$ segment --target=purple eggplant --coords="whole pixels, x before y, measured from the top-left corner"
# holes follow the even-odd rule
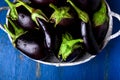
[[[57,28],[54,28],[53,24],[52,24],[45,22],[44,20],[41,20],[41,19],[37,18],[37,20],[39,24],[39,26],[43,33],[44,36],[44,44],[46,51],[47,51],[53,55],[56,55],[58,52],[61,44],[61,41],[62,41],[61,34],[59,32]],[[53,53],[53,54],[52,53]]]
[[[96,27],[93,27],[93,33],[98,44],[101,50],[101,48],[102,48],[104,44],[104,40],[108,31],[108,27],[109,23],[108,21],[105,21],[104,24],[100,25]]]
[[[45,58],[47,53],[46,54],[43,42],[43,37],[41,35],[43,34],[40,34],[40,32],[36,30],[32,31],[31,31],[24,34],[17,38],[17,40],[15,42],[16,46],[15,47],[21,51],[22,53],[23,51],[23,55],[24,54],[30,57],[30,58],[37,59],[37,60],[44,59]]]
[[[37,29],[38,27],[35,22],[31,19],[31,15],[25,8],[21,6],[22,7],[18,7],[17,10],[18,14],[18,18],[17,23],[22,27],[27,30]]]
[[[82,10],[74,4],[71,0],[67,0],[67,1],[73,8],[76,12],[78,17],[76,18],[78,18],[84,22],[87,23],[89,21],[89,17],[88,13],[87,13],[83,10]]]
[[[80,28],[81,26],[81,34],[83,38],[86,51],[90,53],[91,54],[95,55],[100,52],[100,50],[97,42],[96,41],[96,40],[93,34],[91,23],[86,23],[82,21],[82,23],[80,20],[80,26],[81,24]]]
[[[8,4],[10,8],[10,13],[9,17],[13,18],[12,19],[12,20],[16,20],[17,24],[21,26],[23,28],[27,30],[30,30],[38,28],[37,27],[36,23],[31,19],[31,14],[25,7],[21,6],[16,7],[18,6],[16,4],[18,3],[13,3],[8,0],[5,1],[8,3]],[[14,18],[14,16],[15,16],[15,17]]]
[[[43,37],[43,33],[40,31],[39,30],[27,31],[20,27],[16,22],[9,18],[8,19],[8,24],[9,22],[8,26],[6,25],[4,25],[4,27],[6,31],[10,36],[12,40],[12,44],[24,54],[33,59],[38,59],[36,60],[43,59],[47,56],[44,55],[46,55],[46,51],[43,49],[45,49],[44,46],[43,41],[44,43]]]
[[[51,50],[52,46],[53,43],[51,42],[53,42],[52,39],[51,40],[52,36],[52,33],[51,35],[50,30],[51,26],[46,22],[38,18],[37,19],[39,26],[44,34],[44,42],[46,46],[47,49]]]
[[[10,11],[10,16],[13,20],[17,20],[19,16],[18,17],[18,13],[16,7],[18,7],[23,6],[30,14],[31,19],[38,25],[36,18],[36,17],[40,17],[39,18],[46,21],[47,23],[48,21],[48,20],[47,16],[43,13],[41,9],[37,9],[30,6],[26,3],[21,1],[22,0],[17,0],[17,3],[15,4],[11,3],[9,0],[5,0],[8,4],[9,5],[11,10]]]
[[[93,28],[92,26],[93,30],[93,31],[95,38],[97,42],[100,47],[101,49],[103,44],[104,44],[104,40],[107,32],[108,31],[109,23],[109,19],[108,15],[107,11],[108,13],[106,5],[104,1],[102,1],[102,5],[101,5],[100,9],[93,14],[92,24]],[[102,17],[101,18],[101,16],[102,16]]]

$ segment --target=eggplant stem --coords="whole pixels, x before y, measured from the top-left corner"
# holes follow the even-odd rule
[[[60,48],[58,56],[59,59],[61,55],[63,57],[61,58],[65,61],[70,54],[72,54],[72,52],[76,49],[80,47],[83,47],[79,44],[76,43],[83,43],[83,40],[81,39],[72,39],[72,36],[70,34],[66,34],[62,36],[62,40],[63,40],[61,45]]]
[[[25,31],[21,28],[20,27],[15,25],[12,21],[12,20],[8,18],[8,22],[10,23],[12,28],[13,28],[14,31],[12,32],[13,31],[9,30],[9,28],[5,23],[4,27],[6,31],[8,34],[8,36],[9,34],[12,39],[13,44],[15,47],[15,44],[14,44],[17,38],[26,33],[28,31]]]
[[[17,5],[21,5],[20,4],[26,8],[31,14],[31,17],[34,22],[38,25],[38,23],[36,19],[37,18],[39,18],[46,21],[47,22],[48,22],[48,18],[47,17],[42,11],[43,10],[37,9],[35,9],[29,6],[25,3],[20,0],[18,0],[19,4]]]
[[[20,0],[16,0],[19,2],[19,5],[23,5],[31,14],[34,10],[33,8],[29,6],[25,3]]]
[[[17,3],[16,2],[15,7],[18,7],[22,5],[21,3]]]
[[[93,19],[93,20],[95,27],[102,25],[106,20],[108,18],[107,15],[106,5],[104,1],[105,0],[102,0],[102,4],[100,9],[95,13],[94,12]]]
[[[54,9],[54,11],[50,18],[50,21],[54,21],[55,23],[54,27],[56,27],[56,25],[60,23],[61,20],[65,18],[72,18],[72,16],[67,12],[71,9],[68,7],[62,7],[58,8],[53,4],[52,3],[48,5],[50,6],[50,7]]]
[[[59,10],[58,9],[55,5],[51,3],[51,4],[48,5],[55,10]]]
[[[10,15],[12,19],[13,20],[14,20],[18,19],[18,15],[15,4],[14,5],[11,1],[10,3],[10,0],[5,0],[5,1],[8,5],[10,8]]]
[[[39,18],[47,22],[48,22],[48,18],[46,16],[41,10],[38,9],[34,12],[33,12],[31,16],[33,21],[36,22],[36,23],[39,27],[38,21],[37,23],[37,18]]]
[[[8,20],[12,26],[13,27],[15,36],[20,36],[23,32],[24,34],[24,30],[18,26],[18,27],[11,21],[13,20],[8,19]]]
[[[89,17],[87,13],[81,10],[76,6],[75,5],[71,0],[67,0],[67,3],[68,1],[71,5],[76,11],[78,15],[79,19],[81,19],[83,21],[87,23],[89,21]]]

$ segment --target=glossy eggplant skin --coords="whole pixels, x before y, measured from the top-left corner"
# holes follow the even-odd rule
[[[81,34],[83,38],[86,51],[91,54],[94,55],[95,55],[100,52],[100,50],[98,44],[95,39],[94,35],[93,34],[92,28],[90,23],[86,23],[82,21],[80,24],[81,24]]]
[[[104,44],[104,40],[108,31],[108,26],[109,28],[108,24],[109,26],[109,21],[107,19],[103,24],[99,26],[93,27],[93,33],[98,44],[101,50],[101,48],[102,48]]]
[[[16,46],[14,46],[26,55],[33,59],[38,59],[36,60],[44,59],[46,55],[43,42],[43,37],[41,33],[40,35],[40,32],[36,30],[37,31],[34,31],[28,32],[24,34],[17,38],[17,40],[15,42]]]
[[[44,37],[44,45],[47,51],[48,50],[50,52],[56,53],[57,51],[58,53],[58,49],[60,45],[60,39],[61,41],[60,37],[56,31],[56,30],[53,25],[53,24],[48,23],[38,18],[37,17],[37,22],[38,20],[40,30],[42,30]]]
[[[18,19],[16,21],[18,25],[19,25],[26,30],[31,30],[36,28],[37,26],[33,20],[31,19],[31,15],[28,10],[24,7],[22,6],[20,6],[16,8],[18,13]]]
[[[52,41],[50,31],[48,29],[50,26],[47,25],[47,23],[39,18],[37,18],[38,23],[40,28],[44,34],[44,42],[47,49],[51,49],[52,45]]]

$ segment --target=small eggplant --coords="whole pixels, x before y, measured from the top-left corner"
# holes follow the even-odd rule
[[[108,27],[109,23],[107,19],[103,24],[99,26],[93,27],[93,33],[98,44],[101,50],[101,48],[102,48],[104,44],[104,40],[106,35],[108,31]]]
[[[13,19],[11,20],[16,20],[17,24],[21,26],[23,28],[27,30],[31,30],[37,28],[37,26],[33,20],[31,19],[31,15],[27,9],[25,7],[21,6],[17,7],[16,4],[18,3],[12,3],[8,0],[5,1],[8,3],[8,4],[10,8],[10,13],[9,17],[10,17]],[[16,16],[15,19],[14,18],[13,16]],[[16,12],[16,15],[15,14]]]
[[[67,1],[75,10],[77,14],[79,19],[87,23],[89,21],[89,17],[87,13],[76,6],[71,0],[67,0]]]
[[[20,50],[24,54],[33,59],[39,59],[37,60],[41,59],[44,59],[45,57],[45,53],[43,41],[43,37],[42,34],[43,36],[42,32],[41,32],[37,30],[29,31],[31,32],[27,31],[24,30],[16,24],[14,23],[16,22],[12,21],[9,17],[8,20],[8,21],[10,25],[9,26],[5,25],[4,26],[5,29],[8,34],[8,36],[9,34],[12,40],[12,44],[15,45],[13,46]],[[12,27],[13,30],[10,30],[9,27]]]
[[[49,25],[48,27],[48,23],[38,18],[37,19],[39,26],[44,34],[45,38],[44,36],[44,41],[47,49],[51,50],[52,46],[53,43],[51,42],[53,42],[51,38],[52,38],[52,36],[50,32],[50,29],[48,29],[52,26]]]
[[[53,52],[54,54],[52,55],[56,55],[58,53],[62,39],[61,41],[61,33],[60,35],[59,31],[56,31],[58,30],[54,28],[53,24],[48,23],[43,20],[42,20],[38,18],[37,19],[37,20],[39,24],[40,30],[42,30],[44,36],[43,40],[44,38],[44,44],[46,51],[47,51],[52,54]]]
[[[36,24],[31,18],[31,14],[22,6],[18,7],[17,6],[18,18],[17,23],[22,27],[27,30],[31,30],[36,29],[38,28]]]
[[[34,7],[30,7],[27,3],[20,1],[22,0],[17,0],[17,3],[15,5],[8,0],[5,1],[10,5],[13,5],[11,6],[10,7],[11,10],[10,13],[11,14],[10,17],[13,17],[11,18],[15,20],[18,19],[18,14],[16,8],[16,7],[23,6],[25,9],[26,7],[26,10],[32,15],[30,15],[32,20],[38,25],[36,18],[36,17],[40,17],[39,18],[46,21],[47,22],[48,22],[48,18],[47,17],[42,11],[43,10],[32,8]],[[12,9],[13,8],[15,9]]]
[[[43,42],[42,38],[43,38],[40,33],[39,31],[35,30],[33,31],[31,31],[26,33],[22,35],[18,38],[17,39],[15,42],[16,46],[15,47],[21,51],[22,53],[23,51],[23,55],[24,54],[30,57],[30,58],[37,59],[37,60],[44,59],[46,56],[46,54]]]
[[[80,21],[80,26],[81,24],[80,28],[81,26],[81,32],[84,42],[85,48],[87,51],[88,52],[93,55],[95,55],[100,52],[99,46],[98,45],[93,34],[92,28],[90,23],[86,23],[82,21]]]
[[[93,30],[94,35],[97,42],[101,49],[102,47],[102,46],[104,43],[103,42],[105,38],[106,34],[108,30],[109,25],[108,27],[109,23],[109,19],[108,15],[107,11],[108,13],[106,5],[104,1],[102,1],[102,4],[100,8],[97,12],[93,14],[93,18],[92,22]]]

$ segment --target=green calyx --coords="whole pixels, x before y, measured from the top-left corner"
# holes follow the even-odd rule
[[[73,39],[71,35],[67,33],[63,35],[62,36],[62,44],[61,44],[58,56],[59,59],[61,55],[63,61],[64,60],[65,61],[70,54],[72,54],[73,51],[78,48],[82,46],[81,45],[76,43],[81,43],[84,41],[81,39]]]
[[[62,19],[67,18],[72,18],[72,16],[67,12],[71,9],[68,7],[62,7],[58,8],[53,4],[48,5],[55,10],[54,11],[50,18],[51,21],[55,22],[55,28],[57,24],[59,24]]]
[[[36,18],[39,18],[47,22],[48,22],[48,18],[46,16],[42,11],[43,10],[37,9],[35,9],[29,6],[25,3],[20,0],[18,0],[19,5],[21,5],[25,7],[31,14],[31,16],[32,20],[36,22],[37,25],[39,25]]]
[[[16,26],[12,20],[8,18],[8,22],[11,24],[10,28],[11,26],[13,30],[12,32],[6,24],[5,23],[4,27],[6,31],[10,36],[12,38],[12,42],[15,47],[15,42],[17,38],[26,33],[28,31],[23,30],[22,28],[17,25]]]
[[[102,0],[102,4],[100,9],[93,15],[93,21],[95,26],[99,26],[103,24],[106,20],[108,18],[107,15],[107,10],[105,2]]]
[[[12,20],[17,20],[18,18],[18,12],[17,14],[16,6],[19,4],[14,4],[11,2],[9,1],[11,0],[5,0],[5,2],[9,5],[10,9],[10,16]]]
[[[76,6],[75,5],[71,0],[67,0],[68,4],[69,2],[73,8],[74,8],[78,15],[78,18],[87,23],[89,21],[89,17],[87,13],[81,10]]]

